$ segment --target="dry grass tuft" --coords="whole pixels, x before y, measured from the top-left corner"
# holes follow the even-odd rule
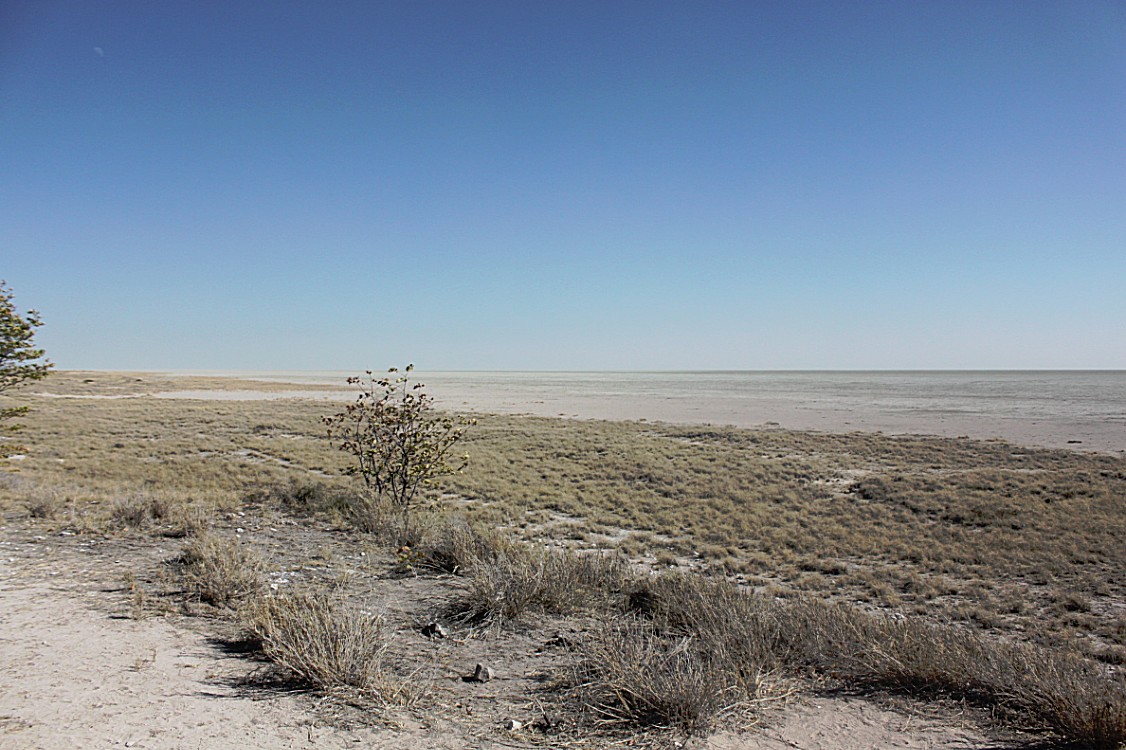
[[[580,646],[582,660],[573,677],[572,695],[581,705],[592,723],[614,729],[672,729],[688,734],[705,733],[726,715],[746,712],[761,692],[762,682],[747,683],[723,656],[710,650],[704,642],[687,636],[672,637],[659,633],[648,621],[626,618],[606,625]]]
[[[429,528],[439,522],[436,514],[422,509],[407,513],[369,491],[360,490],[339,493],[335,497],[334,506],[339,516],[354,529],[369,534],[380,543],[393,548],[407,547],[414,549],[420,545]]]
[[[111,505],[108,512],[108,523],[112,528],[143,529],[152,522],[166,520],[171,514],[171,504],[166,497],[149,493],[137,492],[116,499]]]
[[[33,519],[50,520],[57,518],[66,508],[67,502],[62,493],[55,491],[42,491],[34,494],[25,500],[28,515]]]
[[[479,567],[497,565],[515,554],[519,543],[495,530],[482,528],[457,517],[449,518],[444,517],[433,519],[426,527],[413,551],[421,565],[438,571],[457,574],[467,574]]]
[[[164,535],[174,537],[193,536],[201,534],[210,528],[215,513],[215,509],[199,503],[177,505],[168,519]]]
[[[1113,748],[1126,741],[1126,679],[1111,674],[1077,653],[997,640],[965,629],[928,622],[917,618],[899,618],[868,614],[849,607],[808,601],[791,607],[800,652],[810,664],[852,682],[902,690],[921,696],[946,695],[993,708],[1026,728],[1053,732],[1070,741],[1094,747]]]
[[[295,516],[305,518],[319,515],[340,520],[349,520],[356,512],[357,504],[363,504],[362,491],[320,480],[316,480],[305,477],[291,477],[284,481],[272,482],[256,488],[244,497],[244,501],[250,504],[263,504],[274,507],[278,507]]]
[[[621,592],[632,575],[629,563],[617,555],[590,553],[576,553],[568,550],[546,549],[527,546],[514,546],[490,559],[477,558],[470,570],[471,579],[465,595],[454,605],[458,614],[467,621],[494,624],[518,619],[528,613],[568,614],[605,605],[614,594]]]
[[[383,618],[348,605],[344,599],[336,594],[316,591],[305,591],[253,601],[242,613],[242,618],[249,632],[261,642],[265,655],[296,681],[329,692],[343,690],[381,705],[409,705],[424,696],[424,690],[414,681],[397,676],[385,664],[389,640]]]
[[[1126,681],[1075,653],[997,640],[959,627],[932,623],[918,618],[867,613],[852,606],[809,600],[785,601],[749,594],[728,583],[678,573],[649,579],[629,594],[633,609],[651,618],[658,630],[696,639],[729,671],[752,675],[779,669],[797,672],[812,670],[850,684],[899,690],[921,696],[945,695],[995,709],[1026,728],[1054,732],[1069,741],[1110,748],[1126,741]]]
[[[179,560],[182,571],[185,590],[190,597],[219,607],[230,606],[258,592],[262,584],[262,561],[259,554],[234,538],[222,537],[216,534],[204,533],[196,537],[186,545]]]
[[[752,681],[762,674],[775,670],[791,658],[794,647],[783,608],[773,598],[752,595],[735,585],[725,581],[709,579],[695,574],[673,571],[638,581],[628,594],[628,606],[631,611],[647,616],[663,631],[685,634],[706,641],[712,650],[726,655]]]
[[[201,533],[209,527],[216,508],[204,502],[194,502],[185,497],[169,493],[157,494],[146,492],[138,492],[113,500],[110,505],[102,528],[133,531],[150,530],[172,537],[184,537]]]

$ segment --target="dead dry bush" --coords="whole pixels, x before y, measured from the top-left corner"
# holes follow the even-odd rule
[[[348,520],[361,500],[361,491],[318,480],[292,477],[285,481],[269,483],[255,488],[245,495],[244,500],[247,504],[260,504],[278,508],[296,517],[303,518],[318,516]]]
[[[255,593],[261,588],[263,563],[259,554],[235,538],[223,537],[210,532],[198,536],[186,545],[179,559],[185,591],[190,598],[220,607],[231,606]]]
[[[1126,740],[1126,682],[1078,654],[997,640],[959,627],[932,623],[919,618],[873,614],[851,606],[811,600],[783,601],[748,593],[729,583],[682,574],[669,574],[644,581],[629,594],[632,609],[649,617],[660,631],[693,637],[723,659],[724,670],[761,675],[775,669],[799,673],[813,670],[850,684],[898,690],[925,697],[944,695],[994,709],[1025,728],[1055,733],[1069,741],[1100,747],[1114,747]]]
[[[478,567],[498,564],[514,554],[518,543],[492,529],[484,529],[458,517],[442,517],[435,519],[423,528],[420,541],[413,550],[420,565],[439,571],[456,574],[468,574]]]
[[[168,518],[172,511],[169,499],[160,495],[139,492],[120,497],[112,502],[108,512],[108,524],[114,528],[131,529],[135,530],[144,528],[153,522],[160,521]]]
[[[330,692],[344,690],[380,705],[406,705],[416,701],[425,693],[420,685],[412,680],[400,677],[386,666],[386,655],[389,639],[384,618],[349,605],[342,596],[330,592],[304,591],[252,601],[242,612],[241,618],[246,628],[261,644],[265,656],[296,682]]]
[[[455,606],[458,615],[467,621],[494,624],[515,620],[529,613],[568,614],[605,605],[613,595],[622,592],[633,571],[626,560],[614,554],[578,553],[567,550],[537,548],[528,546],[515,546],[491,560],[478,559],[472,567],[468,589]]]
[[[793,606],[792,613],[798,648],[808,663],[854,683],[899,689],[922,696],[945,695],[989,707],[1025,728],[1052,732],[1070,741],[1094,747],[1116,747],[1126,740],[1126,681],[1076,653],[991,639],[981,634],[953,626],[932,623],[916,618],[895,618],[869,614],[845,606],[806,602]]]
[[[660,634],[650,622],[629,617],[607,624],[585,640],[579,648],[582,660],[571,677],[570,694],[588,721],[595,726],[632,732],[649,729],[670,729],[689,734],[705,733],[727,716],[747,713],[761,693],[762,682],[747,684],[739,674],[729,670],[730,663],[697,638]]]

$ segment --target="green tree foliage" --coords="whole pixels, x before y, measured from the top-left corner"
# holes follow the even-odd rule
[[[362,390],[357,399],[338,414],[324,418],[331,439],[341,451],[351,454],[356,462],[347,471],[361,476],[366,486],[379,500],[387,503],[406,517],[422,491],[433,487],[438,478],[464,470],[468,456],[451,457],[452,449],[475,420],[434,411],[432,397],[425,393],[423,383],[409,381],[414,365],[409,365],[401,375],[397,368],[391,368],[385,376],[377,377],[369,370],[364,377],[350,377],[347,383],[361,386]]]
[[[52,364],[42,359],[45,351],[34,347],[34,332],[41,324],[38,312],[31,310],[21,316],[15,307],[12,290],[0,279],[0,394],[22,383],[42,379],[47,375]],[[27,407],[6,407],[0,404],[0,433],[12,433],[18,429],[19,425],[5,425],[7,421],[27,412]],[[5,440],[0,445],[0,458],[6,458],[22,448]]]

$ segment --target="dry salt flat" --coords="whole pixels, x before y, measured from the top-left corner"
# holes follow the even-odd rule
[[[843,432],[858,431],[1006,440],[1021,445],[1126,454],[1126,371],[1051,371],[751,372],[574,372],[422,372],[414,374],[445,409],[587,419],[658,421],[679,424],[707,424]],[[272,398],[313,395],[287,386],[342,386],[350,373],[251,372],[226,374],[270,383],[279,391],[242,394],[242,398]],[[231,398],[213,391],[181,391],[167,396],[205,398]],[[335,393],[318,392],[316,398],[348,398],[346,390]]]

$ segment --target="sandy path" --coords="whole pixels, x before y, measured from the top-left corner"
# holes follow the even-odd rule
[[[0,750],[65,750],[126,747],[165,750],[244,748],[252,750],[367,747],[380,749],[493,747],[451,727],[429,730],[408,719],[402,731],[379,725],[346,729],[327,725],[312,712],[309,701],[297,695],[257,692],[239,687],[238,681],[255,667],[252,663],[223,653],[202,635],[157,617],[138,620],[110,613],[115,598],[83,570],[50,555],[49,562],[8,557],[0,558]],[[18,549],[5,543],[4,555]]]
[[[961,748],[998,748],[998,744],[988,742],[979,732],[956,724],[948,714],[940,718],[886,709],[860,699],[848,698],[811,698],[789,707],[780,716],[768,717],[766,724],[753,732],[736,735],[721,733],[700,746],[709,750],[855,750],[882,748],[901,748],[909,750],[931,750]]]
[[[180,630],[158,619],[143,620],[115,619],[89,608],[77,597],[43,582],[24,586],[9,586],[0,592],[0,671],[5,687],[0,695],[0,747],[68,750],[105,747],[172,748],[242,747],[265,748],[308,748],[313,737],[318,748],[350,747],[362,737],[317,727],[293,697],[275,696],[259,701],[240,694],[231,679],[246,669],[223,657],[199,635]]]

